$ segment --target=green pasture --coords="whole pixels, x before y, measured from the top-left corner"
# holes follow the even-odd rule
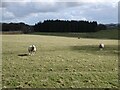
[[[117,88],[118,86],[118,45],[117,34],[113,35],[113,30],[111,34],[109,34],[103,31],[102,30],[99,34],[98,33],[90,33],[92,34],[90,35],[94,37],[87,36],[89,35],[85,33],[74,34],[70,33],[60,33],[59,35],[54,33],[39,33],[29,34],[9,35],[1,35],[2,39],[2,87],[5,88]],[[37,50],[36,54],[32,56],[27,56],[28,52],[27,49],[29,45],[31,45],[32,44],[36,45],[37,49]],[[99,50],[98,46],[100,42],[105,44],[105,48],[103,50]],[[77,36],[80,36],[80,39],[77,38]],[[75,37],[73,36],[76,35]]]

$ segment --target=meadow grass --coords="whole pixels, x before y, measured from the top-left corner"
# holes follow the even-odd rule
[[[2,87],[5,88],[58,88],[117,88],[118,86],[118,42],[117,40],[109,39],[94,39],[84,38],[78,39],[74,37],[73,38],[44,35],[30,35],[22,34],[20,35],[2,35]],[[27,51],[27,47],[32,44],[35,44],[37,48],[37,53],[33,56],[20,56],[20,55],[29,53]],[[99,50],[98,46],[101,42],[105,44],[105,46],[104,50]]]

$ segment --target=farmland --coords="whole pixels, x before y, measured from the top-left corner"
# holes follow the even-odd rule
[[[30,34],[6,35],[2,35],[2,87],[5,88],[14,88],[18,87],[23,88],[117,88],[118,86],[118,49],[117,30],[113,30],[115,31],[108,31],[108,33],[104,31],[95,33],[92,33],[88,35],[84,33],[84,34],[73,34],[63,33],[59,34],[51,33],[38,33]],[[37,53],[33,56],[30,56],[24,55],[28,53],[27,49],[29,45],[31,45],[32,44],[36,45],[37,49]],[[101,42],[105,44],[105,46],[104,50],[99,50],[98,46]],[[77,38],[78,35],[80,36],[80,39]]]

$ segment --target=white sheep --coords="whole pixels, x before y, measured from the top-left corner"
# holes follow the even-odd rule
[[[106,46],[102,43],[100,44],[99,45],[100,50],[104,50],[102,49]]]
[[[29,55],[34,55],[36,51],[36,46],[34,45],[30,45],[28,48]]]

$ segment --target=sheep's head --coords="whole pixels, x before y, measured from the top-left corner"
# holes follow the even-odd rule
[[[32,45],[32,47],[35,47],[35,45]]]

